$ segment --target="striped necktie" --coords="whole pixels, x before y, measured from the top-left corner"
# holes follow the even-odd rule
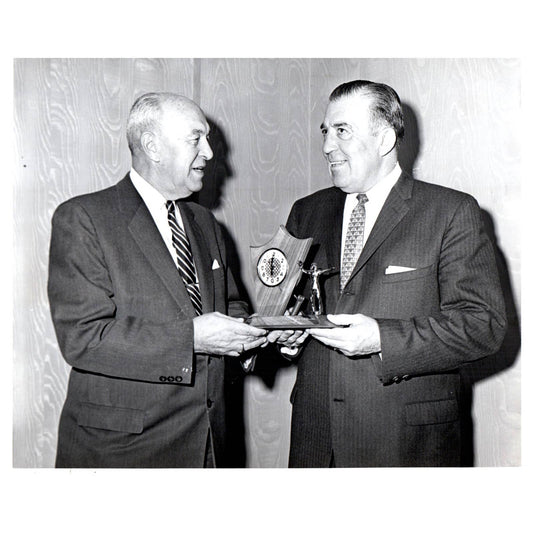
[[[185,232],[180,226],[177,221],[175,211],[175,201],[167,201],[166,205],[168,213],[168,222],[171,229],[173,246],[176,252],[178,268],[195,310],[198,315],[202,315],[202,303],[198,280],[191,249],[189,241]]]
[[[358,203],[354,208],[351,214],[345,239],[344,250],[342,261],[340,283],[340,289],[343,290],[355,266],[363,248],[364,229],[366,213],[364,204],[368,201],[367,195],[363,193],[357,194]]]

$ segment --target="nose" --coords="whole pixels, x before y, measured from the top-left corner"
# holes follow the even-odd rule
[[[213,156],[213,152],[207,138],[204,138],[202,144],[199,155],[205,159],[206,160],[211,160]]]
[[[323,153],[326,156],[333,152],[337,147],[335,139],[332,134],[331,132],[328,132],[324,134],[323,139],[323,143],[322,147]]]

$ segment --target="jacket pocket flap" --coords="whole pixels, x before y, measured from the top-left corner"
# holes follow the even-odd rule
[[[406,421],[408,425],[422,425],[448,423],[458,420],[459,416],[458,405],[455,399],[439,400],[407,404],[405,407],[406,417]]]
[[[138,434],[143,432],[144,411],[135,409],[87,403],[82,403],[80,411],[77,418],[78,425],[108,430]]]

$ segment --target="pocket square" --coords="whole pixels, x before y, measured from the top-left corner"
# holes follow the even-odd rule
[[[212,266],[212,270],[214,270],[220,268],[220,266],[217,260],[218,259],[214,259]]]
[[[386,268],[385,273],[386,275],[398,273],[411,271],[416,270],[416,268],[410,267],[398,266],[390,265]]]

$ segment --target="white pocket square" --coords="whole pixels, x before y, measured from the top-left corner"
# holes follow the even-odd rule
[[[218,259],[214,259],[212,266],[212,270],[214,270],[220,268],[220,266],[217,260]]]
[[[385,273],[386,275],[416,270],[416,268],[410,267],[398,266],[390,265],[386,268]]]

